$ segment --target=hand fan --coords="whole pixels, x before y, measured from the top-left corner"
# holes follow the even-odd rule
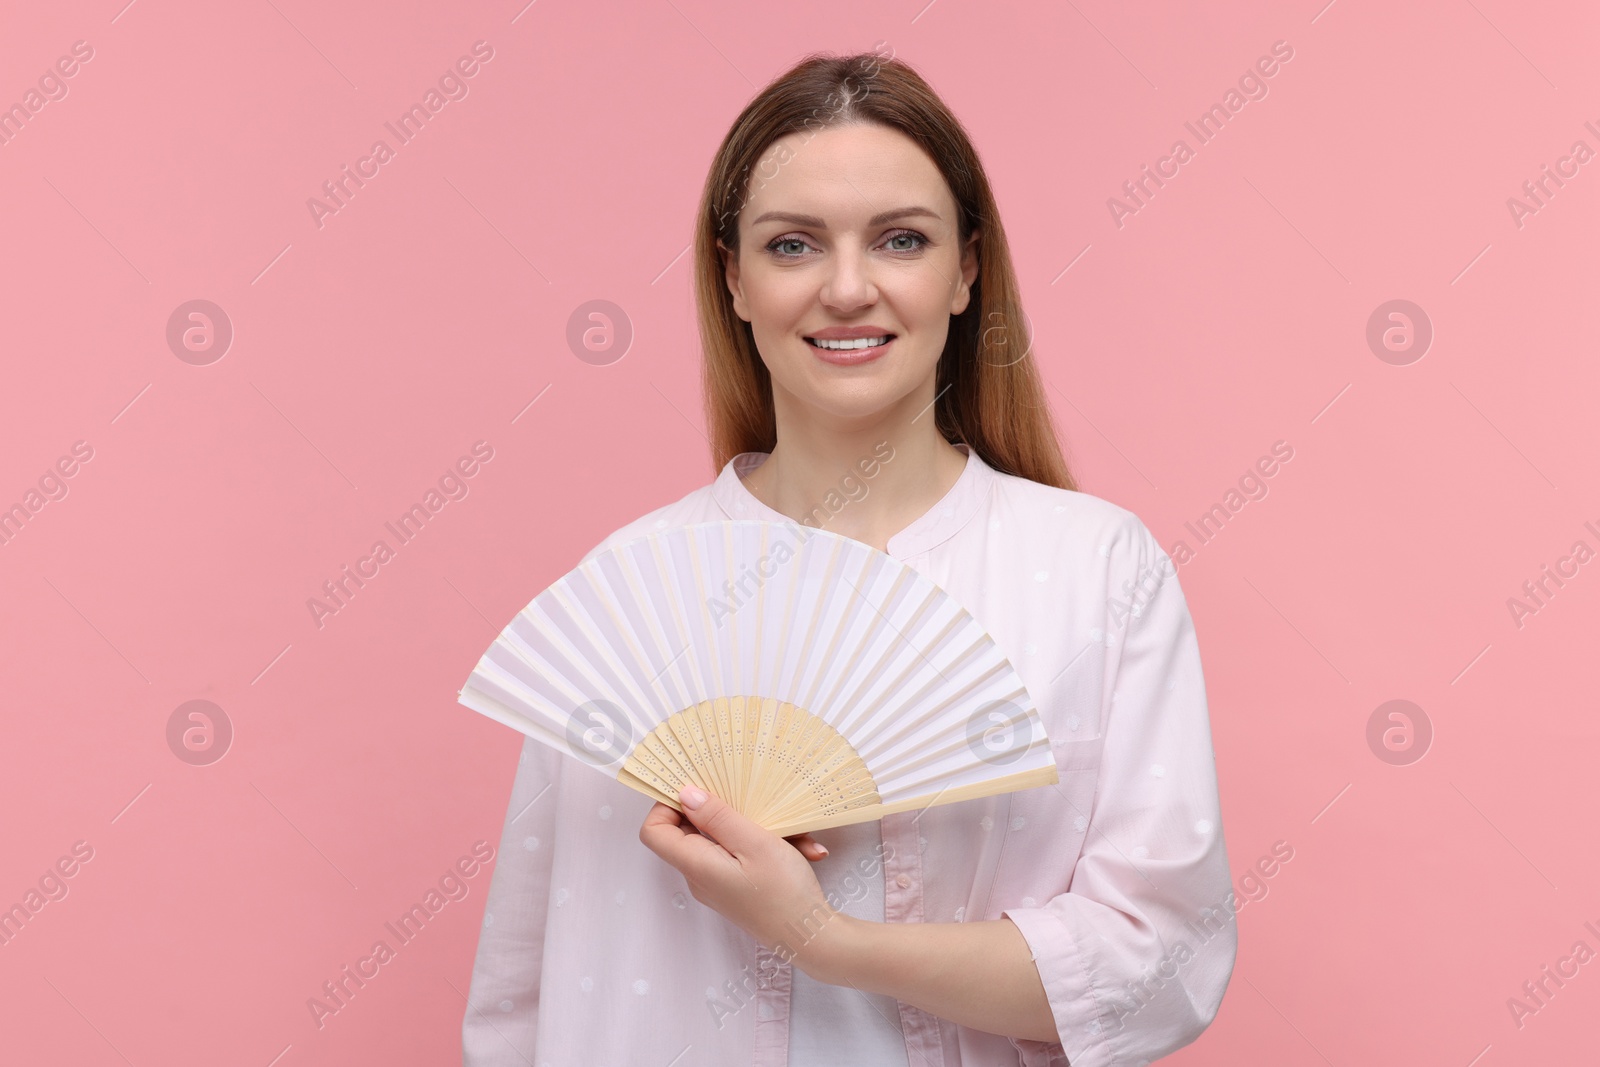
[[[684,784],[697,784],[780,836],[880,818],[887,814],[1058,782],[1049,739],[1021,678],[981,625],[949,594],[916,570],[863,542],[796,523],[726,519],[659,530],[596,554],[539,594],[489,646],[458,695],[460,703],[587,763],[651,798],[680,810],[677,793]]]

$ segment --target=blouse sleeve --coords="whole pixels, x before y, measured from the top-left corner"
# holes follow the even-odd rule
[[[524,741],[489,890],[463,1023],[463,1067],[526,1067],[534,1050],[538,1024],[542,958],[552,864],[557,792],[562,760],[558,752],[528,737]]]
[[[1215,1017],[1234,966],[1237,938],[1203,676],[1194,626],[1172,562],[1137,518],[1113,550],[1106,621],[1108,696],[1100,772],[1085,842],[1067,887],[1039,906],[1005,909],[1029,944],[1057,1025],[1059,1044],[1012,1038],[1026,1065],[1062,1064],[1064,1054],[1072,1067],[1148,1064],[1194,1041]]]
[[[536,1047],[544,942],[552,870],[560,777],[565,755],[531,737],[524,738],[486,906],[463,1023],[463,1067],[526,1067]],[[582,558],[584,563],[613,545],[632,530],[626,526],[605,538]]]

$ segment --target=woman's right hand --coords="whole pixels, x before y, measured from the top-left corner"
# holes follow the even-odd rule
[[[784,838],[800,850],[803,856],[814,862],[822,859],[828,854],[828,850],[814,839],[811,834],[808,832]]]

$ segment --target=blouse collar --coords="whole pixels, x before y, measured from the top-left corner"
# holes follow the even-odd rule
[[[965,442],[954,445],[968,457],[961,475],[940,501],[887,541],[888,555],[903,560],[925,552],[947,540],[965,525],[988,499],[996,472]],[[766,461],[771,453],[745,452],[735,456],[725,465],[712,487],[713,498],[730,519],[756,519],[787,523],[795,521],[763,503],[744,484],[742,477]]]

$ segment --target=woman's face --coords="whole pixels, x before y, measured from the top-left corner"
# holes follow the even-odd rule
[[[957,206],[938,168],[921,148],[899,131],[876,125],[856,125],[795,133],[774,143],[751,172],[750,188],[740,214],[738,255],[722,254],[736,313],[751,324],[755,344],[771,376],[778,410],[796,413],[796,401],[812,414],[853,421],[877,419],[904,407],[911,419],[931,402],[936,366],[946,341],[951,316],[965,310],[977,271],[975,233],[959,248]],[[853,331],[892,339],[865,349],[829,352],[811,343],[820,335]]]

